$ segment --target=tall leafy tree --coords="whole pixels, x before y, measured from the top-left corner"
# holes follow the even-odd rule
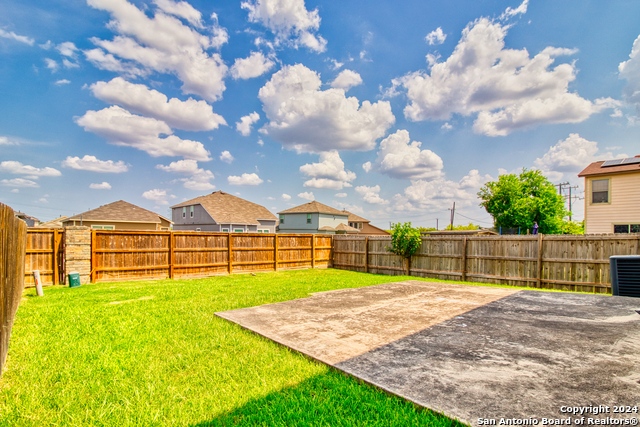
[[[558,194],[555,187],[540,171],[524,169],[519,175],[513,174],[505,174],[500,176],[497,181],[488,182],[479,190],[478,197],[482,200],[480,204],[493,216],[496,227],[511,228],[519,228],[523,230],[532,230],[535,221],[539,225],[539,233],[550,234],[560,234],[563,230],[563,218],[568,215],[565,205],[564,197]]]

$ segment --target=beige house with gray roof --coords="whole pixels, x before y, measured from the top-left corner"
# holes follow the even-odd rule
[[[171,226],[170,220],[153,212],[122,200],[119,200],[65,219],[61,222],[63,226],[77,226],[81,225],[100,230],[146,230],[150,231],[169,230]]]
[[[313,200],[312,202],[301,205],[279,212],[279,222],[278,233],[310,233],[333,234],[355,234],[360,233],[358,229],[349,226],[349,213],[345,211],[341,211]]]
[[[585,179],[585,234],[616,233],[640,233],[640,155],[630,158],[593,162],[577,175]]]
[[[210,194],[189,200],[171,207],[174,230],[210,231],[217,232],[266,233],[275,233],[277,222],[277,217],[263,206],[257,204],[221,191],[217,191]]]

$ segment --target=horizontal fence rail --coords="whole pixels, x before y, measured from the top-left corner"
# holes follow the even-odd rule
[[[283,269],[293,269],[327,267],[331,261],[332,241],[331,236],[307,234],[258,234],[232,233],[136,231],[112,231],[92,230],[91,235],[91,282],[120,280],[201,277],[219,274],[260,271],[277,271]]]
[[[443,279],[504,284],[542,288],[607,293],[611,293],[609,257],[613,255],[640,255],[640,235],[584,235],[574,236],[538,234],[534,236],[423,236],[421,247],[408,263],[410,275]],[[337,268],[383,274],[399,275],[404,274],[406,267],[402,258],[389,252],[391,237],[335,236],[333,266]]]

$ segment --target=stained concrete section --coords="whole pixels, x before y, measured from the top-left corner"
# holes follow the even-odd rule
[[[502,419],[535,419],[541,424],[542,418],[567,420],[570,416],[575,421],[576,415],[561,412],[562,406],[581,407],[592,405],[607,405],[611,412],[588,417],[638,418],[639,413],[617,414],[612,412],[615,405],[640,405],[640,316],[635,310],[640,310],[640,300],[632,298],[522,291],[433,326],[335,366],[344,371],[424,406],[473,425],[482,425],[481,419],[496,420],[497,424]]]
[[[516,292],[509,289],[470,287],[461,285],[447,285],[414,281],[407,281],[369,287],[317,293],[308,298],[219,313],[217,315],[325,363],[333,365],[400,339],[468,311]]]
[[[534,420],[540,425],[547,419],[576,422],[577,415],[562,412],[562,407],[608,406],[609,412],[583,415],[588,418],[638,419],[639,413],[612,413],[615,405],[640,405],[640,314],[640,299],[579,294],[537,292],[408,281],[372,287],[315,294],[309,298],[216,314],[418,404],[473,425],[482,425],[484,419],[499,425],[501,419]]]

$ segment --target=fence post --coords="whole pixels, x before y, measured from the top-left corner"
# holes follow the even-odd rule
[[[365,273],[368,273],[369,271],[368,265],[369,251],[369,238],[367,235],[365,238]]]
[[[274,235],[274,271],[278,271],[278,259],[279,255],[278,250],[278,236],[276,232]]]
[[[52,240],[52,262],[53,270],[52,285],[58,285],[60,282],[60,265],[59,260],[61,252],[60,250],[61,234],[61,230],[55,229],[53,233]]]
[[[543,234],[538,233],[537,258],[537,275],[536,280],[537,288],[542,288],[542,274],[543,266],[542,262],[543,262],[542,256],[543,250]]]
[[[232,262],[232,236],[230,231],[228,234],[228,274],[232,274],[233,269]]]
[[[173,231],[169,231],[169,278],[172,279],[174,278],[175,250],[175,236]]]
[[[315,268],[315,234],[311,234],[311,267],[312,269]]]
[[[462,259],[461,263],[462,271],[462,281],[466,281],[467,277],[467,247],[468,241],[466,235],[464,238],[463,236],[462,249]]]

